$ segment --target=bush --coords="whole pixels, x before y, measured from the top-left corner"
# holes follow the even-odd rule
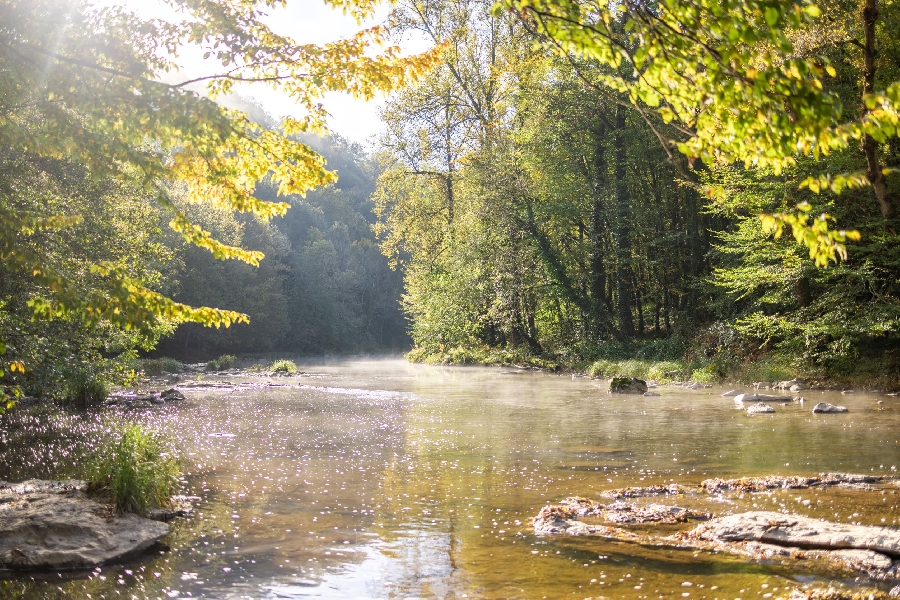
[[[109,389],[107,384],[100,375],[83,368],[79,368],[68,374],[62,396],[62,402],[83,408],[101,403],[106,399],[109,393]]]
[[[209,361],[206,366],[206,371],[220,371],[229,369],[233,367],[237,359],[236,356],[225,354],[216,359]]]
[[[246,368],[246,371],[250,373],[259,373],[263,372],[267,369],[263,364],[259,363],[255,363]]]
[[[295,363],[289,360],[277,360],[270,365],[268,370],[273,373],[287,373],[289,374],[296,373],[298,369]]]
[[[157,376],[166,373],[181,373],[185,369],[182,363],[172,358],[167,357],[163,357],[158,359],[141,359],[133,362],[133,369],[143,371],[144,375],[153,376]]]
[[[165,452],[159,437],[136,423],[125,427],[120,438],[100,451],[100,456],[89,474],[89,490],[95,494],[108,496],[118,511],[146,515],[149,508],[165,505],[175,490],[179,473],[177,462],[171,455]]]

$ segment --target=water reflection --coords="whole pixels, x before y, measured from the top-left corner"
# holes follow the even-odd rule
[[[137,417],[176,439],[185,458],[190,486],[204,499],[195,515],[174,525],[169,552],[71,578],[17,579],[0,583],[0,595],[23,598],[136,596],[241,598],[364,597],[559,597],[565,595],[624,597],[745,597],[795,588],[802,575],[779,564],[751,564],[733,557],[576,538],[536,538],[529,523],[541,506],[569,495],[593,496],[611,488],[673,483],[691,486],[705,478],[838,471],[886,474],[900,462],[896,398],[811,392],[805,404],[776,405],[776,414],[749,417],[720,391],[660,387],[660,397],[608,397],[595,381],[505,369],[439,368],[382,360],[306,364],[301,368],[314,376],[279,378],[284,387],[188,390],[186,404],[147,411]],[[897,524],[897,495],[843,490],[781,490],[745,497],[684,499],[717,513],[756,507],[872,524]],[[812,415],[811,406],[821,400],[849,406],[848,414]],[[231,382],[260,384],[260,378],[231,378]],[[810,576],[824,581],[834,575],[823,571]]]

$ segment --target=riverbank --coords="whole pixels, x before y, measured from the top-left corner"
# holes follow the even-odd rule
[[[553,354],[535,355],[526,348],[453,347],[435,353],[413,348],[406,356],[412,362],[434,365],[476,365],[526,368],[595,378],[632,377],[660,383],[669,383],[689,381],[704,384],[771,386],[779,381],[802,380],[809,388],[839,390],[852,389],[891,393],[900,391],[900,370],[894,368],[892,357],[863,357],[839,371],[809,365],[788,356],[771,353],[756,353],[742,359],[732,356],[727,358],[697,346],[676,356],[673,351],[681,347],[674,343],[671,348],[661,347],[658,340],[640,344],[614,346],[606,357],[561,356]]]

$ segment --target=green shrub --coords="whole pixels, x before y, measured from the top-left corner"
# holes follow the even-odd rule
[[[135,362],[135,370],[141,370],[145,375],[152,376],[162,375],[163,371],[163,367],[161,359],[140,359]]]
[[[263,364],[259,363],[255,363],[246,368],[246,371],[252,373],[259,373],[264,372],[266,368]]]
[[[62,399],[63,403],[83,408],[99,404],[105,400],[109,393],[108,385],[101,376],[84,368],[79,368],[67,374]]]
[[[173,457],[165,452],[159,437],[136,423],[125,427],[120,438],[101,450],[99,459],[91,469],[89,476],[89,490],[95,494],[107,496],[120,512],[133,512],[145,516],[149,508],[165,505],[175,490],[179,473],[178,465]]]
[[[161,368],[163,372],[168,373],[179,373],[183,372],[184,368],[183,364],[177,360],[172,358],[167,357],[163,357],[159,359],[161,364]]]
[[[207,363],[206,368],[209,371],[220,371],[232,368],[235,364],[237,357],[233,355],[226,354],[219,357],[219,358],[212,360]]]
[[[277,360],[271,364],[268,368],[269,372],[276,373],[287,373],[289,374],[296,373],[298,369],[295,363],[289,360]]]

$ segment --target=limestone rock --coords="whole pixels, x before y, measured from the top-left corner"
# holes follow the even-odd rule
[[[168,534],[170,528],[167,524],[131,514],[117,515],[106,506],[91,499],[84,493],[84,482],[76,481],[52,482],[32,480],[17,484],[0,484],[0,568],[21,569],[47,569],[51,570],[92,567],[137,554],[153,545]]]
[[[624,377],[613,377],[610,381],[609,393],[632,394],[642,394],[646,393],[648,389],[645,381],[636,378]]]
[[[741,404],[749,402],[785,402],[793,400],[791,396],[784,396],[764,394],[748,393],[744,394],[740,394],[734,397],[734,402],[737,404]]]
[[[747,413],[752,414],[775,413],[775,410],[772,406],[762,402],[760,402],[751,406],[747,408]]]
[[[847,408],[843,406],[838,406],[823,402],[820,402],[815,405],[812,410],[813,413],[844,413],[849,412]]]
[[[695,529],[691,534],[700,539],[708,540],[741,541],[753,541],[785,546],[809,549],[842,550],[868,550],[888,556],[900,556],[900,530],[885,527],[867,526],[825,521],[802,516],[790,515],[768,511],[753,511],[713,519]]]

